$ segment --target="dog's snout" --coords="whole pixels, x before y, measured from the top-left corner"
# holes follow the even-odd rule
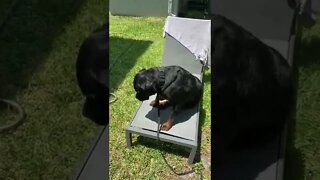
[[[139,94],[136,94],[136,99],[140,100]]]

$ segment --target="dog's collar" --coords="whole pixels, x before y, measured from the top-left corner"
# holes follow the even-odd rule
[[[157,90],[158,92],[162,92],[164,90],[162,89],[165,83],[165,73],[163,68],[161,66],[159,69],[158,67],[158,72],[159,76],[158,81],[158,86]]]

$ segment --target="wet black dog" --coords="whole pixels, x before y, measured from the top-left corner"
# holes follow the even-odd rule
[[[293,89],[292,74],[290,66],[284,57],[273,48],[266,45],[244,29],[233,22],[219,15],[212,15],[211,18],[213,24],[211,32],[212,36],[211,46],[212,46],[212,95],[213,138],[214,146],[214,156],[219,157],[221,152],[224,152],[225,148],[231,145],[237,144],[242,144],[263,141],[261,138],[273,134],[281,128],[285,120],[289,114],[292,102]]]
[[[202,96],[203,87],[201,81],[190,73],[184,69],[178,66],[168,66],[164,67],[152,68],[146,70],[144,69],[137,73],[134,79],[134,88],[136,92],[136,98],[141,101],[147,100],[152,95],[158,93],[159,96],[149,104],[154,107],[165,108],[172,105],[173,109],[173,113],[163,125],[162,123],[161,129],[168,131],[173,125],[174,119],[177,113],[178,113],[183,109],[192,107],[196,105],[200,100]]]
[[[78,84],[82,92],[86,99],[83,109],[83,115],[88,118],[100,125],[108,125],[108,96],[109,92],[108,83],[109,41],[108,24],[93,33],[87,38],[83,42],[80,48],[76,64],[76,72],[77,76]]]

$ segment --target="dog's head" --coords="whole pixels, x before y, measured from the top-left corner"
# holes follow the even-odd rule
[[[136,98],[141,101],[148,100],[150,96],[156,93],[156,85],[155,78],[154,73],[155,75],[155,71],[154,69],[150,69],[146,70],[147,69],[142,69],[135,75],[133,84],[136,92]]]

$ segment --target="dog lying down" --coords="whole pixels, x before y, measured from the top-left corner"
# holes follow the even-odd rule
[[[83,109],[83,115],[96,123],[100,125],[108,125],[108,92],[109,94],[108,85],[108,60],[109,56],[108,31],[108,25],[105,26],[93,33],[87,38],[83,42],[80,48],[76,64],[76,73],[79,86],[82,92],[86,99]]]
[[[172,105],[173,108],[173,112],[165,123],[161,125],[161,130],[168,131],[173,125],[175,116],[179,113],[184,109],[194,107],[200,100],[202,96],[203,89],[201,81],[186,70],[181,67],[177,66],[168,66],[164,67],[158,67],[147,69],[143,69],[135,75],[133,84],[136,92],[136,98],[141,101],[148,100],[151,95],[157,94],[156,99],[149,104],[154,107],[162,108],[162,109]]]

